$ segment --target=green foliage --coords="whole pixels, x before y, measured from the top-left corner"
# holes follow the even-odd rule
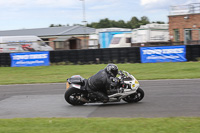
[[[98,22],[94,22],[90,24],[87,24],[88,27],[99,28],[108,28],[112,27],[125,28],[130,28],[132,29],[141,27],[139,26],[141,25],[145,25],[151,23],[148,18],[149,17],[144,16],[140,18],[142,19],[138,19],[138,18],[134,16],[130,19],[131,20],[126,22],[123,20],[116,21],[114,20],[109,20],[108,18],[102,19]],[[157,21],[160,23],[164,23],[165,22]]]
[[[65,25],[57,24],[52,24],[48,27],[61,27]]]
[[[200,118],[190,118],[178,117],[176,118],[31,118],[9,119],[0,119],[0,132],[3,133],[58,133],[199,133],[200,128],[199,124],[200,122]]]
[[[137,18],[138,17],[132,17],[130,21],[127,22],[128,27],[132,29],[137,28],[139,28],[141,23],[140,22]]]
[[[152,23],[165,24],[164,22],[160,21],[154,21],[156,22],[153,21]]]
[[[125,22],[124,20],[117,20],[119,21],[112,20],[108,19],[110,18],[100,19],[99,22],[93,22],[89,24],[87,24],[87,27],[98,28],[109,28],[113,27],[124,28],[130,28],[132,29],[141,27],[139,26],[141,25],[145,25],[151,23],[155,23],[164,24],[164,22],[160,21],[154,22],[150,22],[147,16],[142,16],[139,20],[137,17],[133,16],[129,21]],[[48,27],[60,27],[64,26],[66,25],[57,24],[52,24]],[[73,26],[79,25],[83,25],[81,24],[73,24]],[[65,26],[69,26],[69,24],[68,24]]]

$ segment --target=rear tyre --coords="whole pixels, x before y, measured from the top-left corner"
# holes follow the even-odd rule
[[[69,88],[65,93],[64,98],[65,96],[65,99],[69,104],[77,106],[75,105],[83,105],[86,103],[82,101],[80,101],[80,97],[83,95],[82,91],[79,90],[74,88]]]
[[[126,97],[122,99],[128,103],[132,103],[141,101],[144,97],[144,91],[140,88],[138,88],[136,92],[136,93],[129,95]]]

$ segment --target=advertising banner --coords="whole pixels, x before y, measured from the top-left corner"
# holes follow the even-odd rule
[[[152,47],[142,47],[140,48],[141,60],[142,63],[148,63],[165,62],[183,62],[187,61],[186,56],[186,47],[183,45],[179,45],[181,46],[168,46]]]
[[[19,53],[12,53],[10,54],[11,58],[11,67],[21,67],[36,66],[48,66],[50,64],[49,61],[49,52],[47,51],[43,52],[35,52]]]

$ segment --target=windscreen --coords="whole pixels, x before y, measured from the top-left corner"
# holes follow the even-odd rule
[[[111,44],[119,44],[121,37],[114,37],[111,42]]]

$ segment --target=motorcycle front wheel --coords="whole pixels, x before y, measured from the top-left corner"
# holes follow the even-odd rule
[[[69,104],[74,105],[83,105],[86,103],[82,101],[81,102],[80,98],[83,94],[82,91],[79,90],[74,88],[69,88],[65,93],[64,98],[65,96],[65,99]]]
[[[123,98],[123,100],[129,103],[132,103],[141,101],[144,97],[144,91],[140,88],[138,88],[136,92],[136,93],[126,96],[128,97]]]

